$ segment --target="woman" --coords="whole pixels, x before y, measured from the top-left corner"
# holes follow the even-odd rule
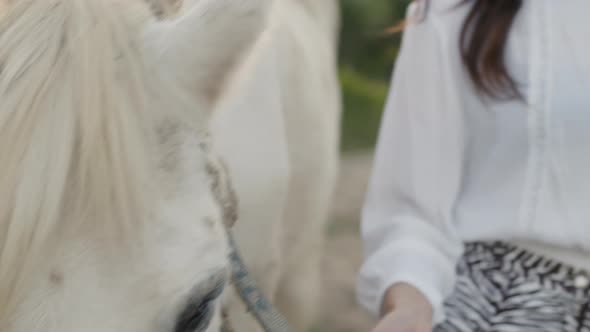
[[[590,33],[590,0],[437,0],[416,2],[410,8],[410,19],[393,79],[392,91],[384,116],[373,175],[363,216],[363,230],[366,258],[360,274],[359,292],[361,303],[383,318],[374,332],[441,331],[590,331],[589,279],[586,271],[590,271],[590,156]]]

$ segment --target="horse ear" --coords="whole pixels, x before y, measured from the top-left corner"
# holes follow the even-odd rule
[[[157,56],[157,65],[174,79],[179,81],[182,85],[210,101],[214,101],[227,76],[231,73],[234,66],[245,54],[255,42],[266,24],[266,17],[273,0],[185,0],[177,17],[172,20],[157,21],[149,30],[148,36]]]

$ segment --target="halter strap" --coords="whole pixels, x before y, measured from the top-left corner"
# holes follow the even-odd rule
[[[239,296],[246,306],[248,310],[258,322],[265,332],[290,332],[288,324],[285,318],[274,307],[270,302],[262,293],[248,271],[240,255],[231,231],[227,230],[230,247],[231,279]],[[224,323],[223,332],[232,332],[234,331],[230,323],[226,312],[224,315]]]

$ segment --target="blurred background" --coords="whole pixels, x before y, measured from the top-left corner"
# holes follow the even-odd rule
[[[368,179],[372,165],[372,154],[378,132],[381,114],[388,91],[391,72],[399,49],[400,35],[385,35],[384,30],[403,20],[409,0],[341,0],[342,8],[342,25],[340,53],[340,77],[343,91],[344,111],[342,121],[342,157],[340,178],[334,201],[331,219],[327,229],[327,238],[324,260],[324,290],[321,316],[313,332],[369,332],[374,323],[372,318],[357,304],[355,294],[356,277],[362,258],[362,250],[359,234],[359,218]]]

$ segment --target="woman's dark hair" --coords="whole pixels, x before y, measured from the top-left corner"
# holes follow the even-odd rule
[[[463,5],[472,4],[472,7],[464,23],[460,38],[460,48],[463,62],[477,90],[485,95],[495,98],[507,99],[522,98],[517,83],[511,75],[506,65],[505,58],[505,51],[508,37],[515,19],[522,5],[523,0],[463,0]]]

